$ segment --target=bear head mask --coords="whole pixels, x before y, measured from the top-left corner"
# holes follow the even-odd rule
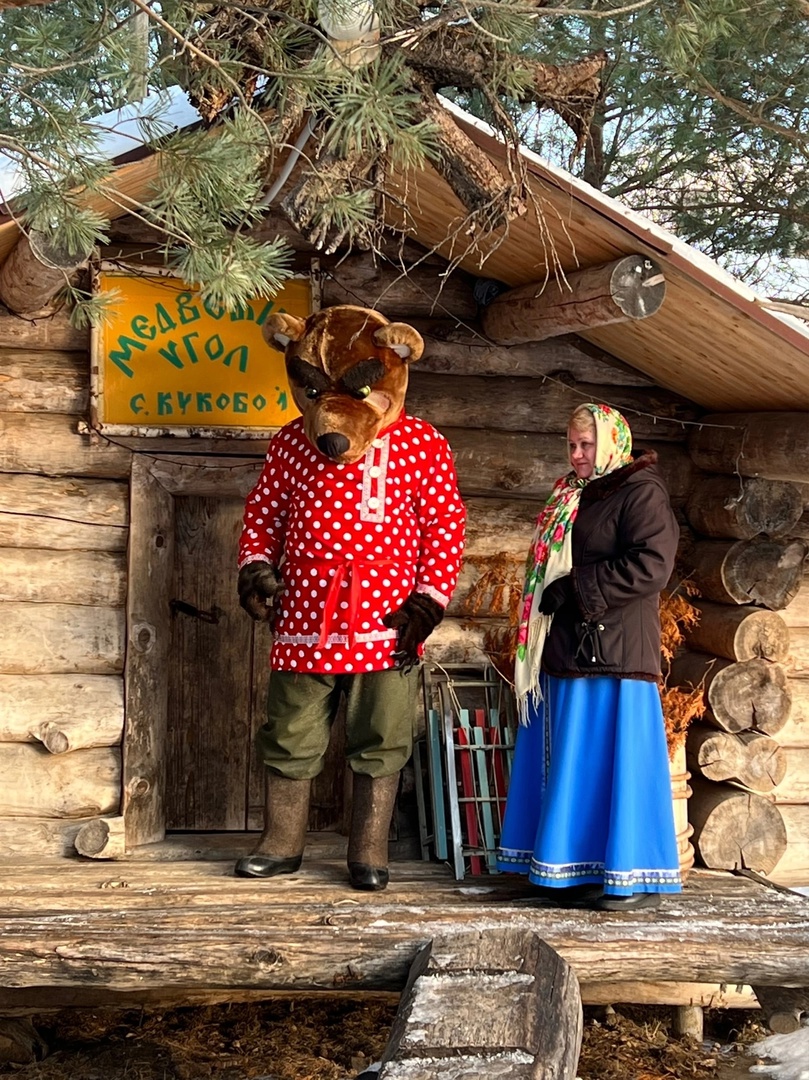
[[[263,334],[267,343],[285,354],[286,369],[294,401],[302,414],[305,432],[311,444],[336,463],[351,463],[361,459],[378,434],[397,420],[403,409],[408,380],[408,365],[421,357],[424,346],[420,334],[407,324],[390,322],[375,310],[340,304],[315,313],[304,319],[285,313],[271,314],[264,323]]]

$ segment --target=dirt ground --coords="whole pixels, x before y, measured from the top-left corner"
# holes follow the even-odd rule
[[[396,1008],[391,1002],[344,1000],[331,998],[154,1010],[72,1009],[32,1016],[34,1028],[42,1040],[41,1059],[22,1065],[0,1065],[0,1076],[28,1080],[201,1080],[210,1076],[222,1080],[350,1080],[382,1055]],[[754,1060],[744,1055],[743,1047],[767,1034],[752,1012],[706,1011],[706,1035],[702,1045],[669,1035],[670,1009],[621,1007],[614,1010],[586,1009],[583,1047],[577,1075],[583,1080],[743,1080]]]

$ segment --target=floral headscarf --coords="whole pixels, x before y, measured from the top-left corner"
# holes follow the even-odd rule
[[[626,420],[619,412],[605,405],[589,403],[583,406],[593,414],[596,433],[596,452],[592,477],[580,480],[573,471],[557,481],[547,502],[538,517],[533,540],[528,552],[515,666],[515,686],[521,723],[527,723],[527,706],[530,698],[537,702],[541,697],[539,679],[543,647],[553,616],[541,614],[539,605],[545,586],[570,572],[572,565],[572,527],[577,515],[582,490],[591,480],[615,471],[631,462],[632,436]]]

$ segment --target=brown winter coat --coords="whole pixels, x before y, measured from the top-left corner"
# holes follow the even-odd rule
[[[630,465],[592,481],[584,488],[572,533],[572,580],[574,596],[555,613],[543,654],[543,668],[549,675],[565,677],[604,675],[655,681],[660,673],[659,594],[672,573],[680,532],[656,464],[655,451],[641,453]]]

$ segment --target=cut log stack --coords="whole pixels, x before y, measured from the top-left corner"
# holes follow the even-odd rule
[[[688,449],[696,465],[719,472],[699,478],[685,505],[686,520],[696,536],[683,557],[683,567],[699,589],[699,624],[686,634],[686,649],[672,664],[671,683],[685,687],[703,686],[705,710],[703,720],[688,731],[687,759],[693,778],[689,812],[698,860],[710,868],[753,870],[783,878],[809,869],[809,683],[800,680],[809,676],[809,588],[805,574],[809,544],[800,524],[805,514],[805,455],[795,454],[790,463],[777,422],[768,426],[767,414],[706,416],[704,427],[693,432]],[[805,414],[780,414],[780,423],[788,426],[787,443],[806,442],[809,420]],[[760,433],[761,423],[772,438],[772,445]]]

